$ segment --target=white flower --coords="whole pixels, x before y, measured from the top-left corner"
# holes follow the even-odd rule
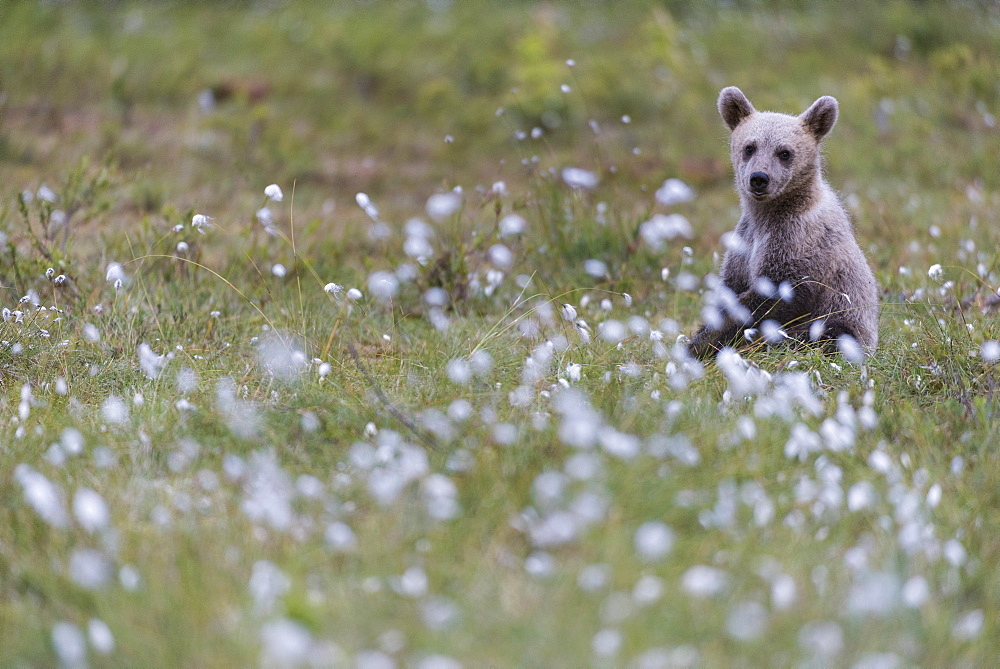
[[[266,227],[270,226],[274,222],[273,213],[270,208],[265,206],[259,209],[256,213],[256,217],[261,224]]]
[[[670,206],[681,203],[688,202],[694,199],[695,195],[693,189],[682,181],[675,178],[670,178],[665,181],[661,187],[655,193],[655,197],[658,202],[665,206]]]
[[[365,212],[368,216],[374,220],[378,218],[379,213],[377,208],[371,201],[368,195],[362,192],[356,193],[356,202]]]
[[[93,533],[109,526],[110,514],[107,503],[99,493],[89,488],[79,488],[76,493],[73,500],[73,513],[81,527],[88,532]]]
[[[197,214],[192,217],[191,226],[197,229],[199,233],[205,234],[205,228],[210,226],[210,221],[215,219],[202,214]]]
[[[521,234],[526,229],[526,221],[520,216],[516,214],[509,214],[499,221],[499,236],[502,237]]]
[[[283,201],[283,193],[280,187],[276,184],[269,184],[264,190],[265,196],[271,200],[277,202]]]
[[[387,271],[376,271],[369,277],[368,286],[370,293],[380,300],[386,301],[390,300],[397,294],[399,287],[399,281],[395,275]]]
[[[688,595],[698,598],[710,597],[721,593],[726,587],[728,583],[728,574],[720,569],[703,565],[695,565],[687,570],[682,576],[681,587]]]
[[[112,262],[108,264],[106,272],[106,280],[110,282],[119,281],[124,281],[127,277],[121,264],[116,262]]]
[[[324,291],[331,294],[338,298],[344,286],[331,282],[324,285]]]
[[[599,278],[603,277],[608,274],[608,269],[606,263],[600,260],[592,258],[584,261],[583,266],[584,271],[591,276]]]
[[[352,288],[347,291],[346,295],[348,299],[355,300],[360,300],[363,296],[361,291],[356,288]]]
[[[563,169],[561,175],[564,182],[573,189],[593,189],[599,184],[599,177],[593,172],[579,168],[569,167]]]
[[[42,184],[39,188],[37,192],[37,197],[41,200],[51,203],[56,202],[57,196],[55,192],[45,184]]]
[[[93,618],[88,621],[88,637],[93,648],[100,653],[106,655],[114,651],[115,647],[115,642],[113,634],[109,626],[100,619]]]
[[[461,194],[454,192],[433,194],[426,202],[426,210],[429,216],[436,221],[440,221],[446,219],[456,213],[460,208],[462,201]]]
[[[574,306],[569,304],[563,304],[561,312],[564,320],[572,322],[576,320],[578,314]]]
[[[286,268],[283,264],[275,263],[271,269],[273,275],[279,278],[281,278],[285,276],[287,272]]]
[[[672,550],[675,540],[675,535],[672,529],[660,521],[649,521],[642,524],[634,534],[633,540],[636,551],[644,562],[656,562],[661,560]]]
[[[693,229],[688,219],[678,213],[669,215],[657,214],[640,225],[640,234],[645,241],[656,250],[663,250],[666,241],[672,240],[679,236],[689,238],[693,237]]]
[[[935,280],[940,280],[943,274],[943,270],[941,264],[933,264],[928,270],[928,277]]]

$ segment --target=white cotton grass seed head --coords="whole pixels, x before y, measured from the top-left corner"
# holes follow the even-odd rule
[[[214,218],[201,214],[196,214],[192,217],[191,226],[194,227],[200,234],[205,234],[207,228],[211,226],[211,222]]]
[[[147,343],[141,343],[137,348],[137,353],[140,368],[146,377],[152,380],[156,379],[167,361],[166,355],[157,355]]]
[[[270,331],[258,339],[256,347],[259,361],[262,367],[279,380],[289,381],[297,378],[308,368],[308,359],[296,339],[289,335]]]
[[[995,340],[988,340],[983,343],[981,347],[980,354],[984,362],[995,362],[1000,359],[1000,344]]]
[[[435,307],[440,308],[446,306],[450,300],[450,297],[448,293],[444,288],[438,287],[431,287],[425,291],[422,297],[424,303],[431,307]]]
[[[69,427],[64,429],[60,436],[60,445],[63,451],[68,455],[79,455],[83,450],[85,443],[83,435],[75,428]]]
[[[623,340],[629,335],[625,324],[617,320],[611,319],[598,324],[598,334],[601,339],[612,344],[617,344]]]
[[[675,534],[669,526],[659,521],[649,521],[639,526],[634,535],[633,542],[637,553],[644,562],[659,562],[670,553],[675,543]]]
[[[920,608],[930,597],[930,588],[926,579],[922,576],[917,575],[912,577],[905,582],[901,590],[901,599],[904,605],[911,608]]]
[[[460,358],[456,358],[451,360],[447,363],[446,370],[447,375],[450,381],[457,385],[466,385],[472,380],[472,369],[469,363],[464,359]]]
[[[399,286],[399,281],[393,273],[386,271],[376,271],[369,276],[368,283],[368,287],[369,293],[377,299],[383,302],[388,302],[392,300],[398,292]],[[349,291],[348,297],[350,297]]]
[[[107,265],[106,272],[106,280],[113,283],[117,281],[126,282],[128,278],[122,265],[117,262],[112,262]]]
[[[604,278],[608,273],[608,268],[606,263],[598,259],[589,259],[584,261],[583,266],[584,271],[589,275],[596,278]]]
[[[700,598],[712,597],[721,594],[727,587],[729,578],[727,573],[717,568],[704,565],[695,565],[687,570],[681,577],[681,587],[689,596]]]
[[[434,220],[440,222],[452,216],[460,209],[462,202],[462,198],[459,193],[452,191],[453,192],[439,193],[430,196],[426,203],[426,213]]]
[[[596,187],[599,182],[599,178],[594,172],[580,168],[572,167],[563,168],[561,175],[562,179],[566,185],[573,189],[590,190]]]
[[[87,635],[91,646],[95,651],[103,655],[107,655],[111,653],[115,650],[116,645],[113,633],[109,626],[103,621],[97,618],[93,618],[88,621],[88,631]]]
[[[346,294],[347,298],[353,301],[357,301],[362,299],[363,295],[361,291],[356,288],[349,288]]]
[[[674,178],[668,178],[663,184],[655,193],[655,198],[658,203],[665,206],[671,206],[682,203],[688,202],[693,200],[695,196],[694,190],[680,179]]]
[[[623,643],[623,637],[620,631],[615,629],[606,628],[598,631],[592,638],[591,643],[591,648],[594,654],[600,657],[609,658],[615,656],[619,651]]]
[[[727,634],[738,641],[751,641],[760,637],[766,630],[768,622],[768,613],[766,608],[758,602],[750,600],[736,603],[730,610],[726,620],[725,627]]]
[[[660,600],[665,592],[666,588],[663,579],[657,576],[649,575],[643,575],[635,584],[632,591],[632,596],[637,605],[644,606],[652,604]]]
[[[332,551],[339,553],[347,553],[355,551],[358,545],[357,538],[351,527],[340,521],[334,521],[328,525],[324,533],[324,538],[327,545]]]
[[[957,640],[962,641],[968,641],[977,638],[981,634],[985,620],[985,616],[982,609],[975,609],[962,614],[958,618],[954,623],[952,627],[952,637]]]
[[[843,334],[837,340],[838,349],[844,359],[853,364],[860,365],[865,361],[865,351],[856,339],[852,336],[848,334]]]
[[[797,588],[795,580],[792,576],[785,574],[779,574],[772,579],[770,596],[772,607],[777,610],[786,610],[797,600]]]
[[[38,189],[36,194],[39,199],[49,203],[54,203],[58,200],[58,196],[56,194],[50,187],[43,183]]]
[[[834,621],[813,621],[807,623],[800,628],[798,636],[798,642],[801,649],[812,656],[828,660],[834,658],[842,651],[844,643],[842,628]]]
[[[81,667],[86,666],[87,648],[85,636],[77,626],[69,622],[61,621],[53,625],[51,632],[51,641],[55,652],[59,659],[62,666],[69,667]]]
[[[882,617],[890,614],[896,608],[900,595],[901,584],[896,574],[888,572],[862,572],[857,577],[850,590],[846,605],[849,612],[853,614],[868,614]]]
[[[111,395],[101,404],[101,413],[103,418],[107,423],[119,425],[123,424],[129,419],[129,409],[124,400],[116,395]]]
[[[499,230],[498,234],[500,238],[505,237],[519,235],[525,231],[527,224],[524,218],[517,214],[508,214],[501,219],[498,224]]]
[[[178,391],[183,394],[189,394],[193,392],[197,389],[197,374],[192,368],[184,367],[177,372],[175,381]]]
[[[126,564],[121,567],[118,574],[119,582],[126,591],[133,592],[137,590],[141,584],[142,580],[138,570],[130,564]]]
[[[86,532],[93,533],[104,530],[108,527],[110,519],[110,512],[107,504],[101,495],[92,489],[83,487],[77,490],[72,501],[73,513],[78,523]]]
[[[313,645],[313,639],[308,629],[300,623],[286,618],[281,618],[263,623],[260,633],[261,645],[261,653],[260,662],[261,666],[284,667],[293,667],[307,665]]]
[[[278,278],[282,278],[286,276],[287,272],[286,266],[280,263],[276,263],[271,266],[271,271],[274,276]]]
[[[14,477],[22,487],[25,500],[46,523],[56,528],[66,528],[69,523],[69,517],[66,511],[63,495],[59,487],[43,475],[24,463],[19,463],[14,470]]]
[[[103,588],[110,580],[113,574],[112,564],[109,558],[98,550],[89,548],[74,549],[70,556],[68,567],[69,577],[78,585],[89,590],[98,590]]]
[[[428,578],[424,569],[418,566],[414,566],[405,570],[403,574],[399,576],[397,581],[394,586],[398,593],[406,597],[416,599],[424,596],[428,590]]]
[[[371,219],[378,219],[379,212],[375,205],[371,201],[368,195],[362,192],[356,194],[355,200],[358,205]]]
[[[509,268],[513,263],[514,258],[513,253],[508,247],[502,244],[494,244],[488,251],[488,255],[491,262],[496,266],[505,269]]]
[[[678,213],[669,215],[657,214],[650,219],[641,224],[639,229],[640,235],[647,244],[651,246],[654,250],[661,251],[666,248],[666,243],[680,237],[689,238],[693,237],[693,228],[688,219]]]
[[[424,657],[417,662],[414,669],[462,669],[464,665],[460,661],[450,657],[438,654],[432,654]]]
[[[270,184],[264,189],[264,193],[267,198],[272,201],[279,202],[283,201],[283,194],[282,190],[278,184]]]

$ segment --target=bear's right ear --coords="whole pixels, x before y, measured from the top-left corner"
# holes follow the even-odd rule
[[[731,86],[721,91],[718,101],[718,109],[720,114],[731,131],[735,129],[742,120],[754,113],[756,110],[739,88]]]

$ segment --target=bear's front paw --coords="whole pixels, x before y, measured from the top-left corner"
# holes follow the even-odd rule
[[[709,331],[706,327],[702,327],[691,339],[687,347],[688,354],[693,357],[701,359],[711,358],[719,351],[716,342],[715,332]]]

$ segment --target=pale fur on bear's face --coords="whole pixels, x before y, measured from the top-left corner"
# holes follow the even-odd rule
[[[730,145],[737,191],[745,203],[783,200],[787,197],[799,199],[810,189],[821,168],[819,144],[837,122],[838,104],[834,98],[827,96],[819,98],[805,112],[798,116],[769,112],[758,112],[738,88],[729,86],[721,92],[718,103],[719,112],[732,132]]]

